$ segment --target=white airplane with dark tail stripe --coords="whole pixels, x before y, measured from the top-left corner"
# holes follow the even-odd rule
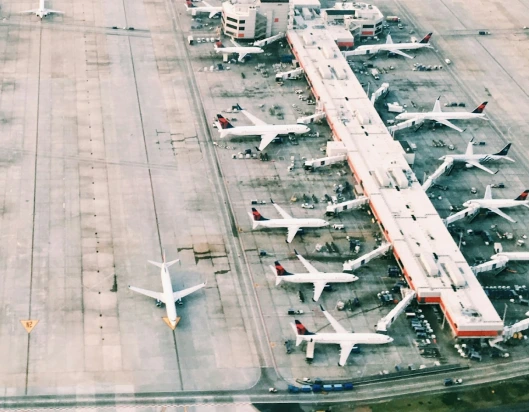
[[[280,219],[268,219],[264,217],[254,208],[252,208],[252,213],[248,213],[252,221],[252,227],[255,231],[258,227],[271,228],[288,228],[288,233],[286,242],[291,243],[298,231],[303,227],[314,228],[324,227],[329,225],[329,223],[323,219],[313,218],[294,218],[287,213],[271,199],[271,202],[278,212],[283,217]]]
[[[490,169],[482,165],[483,163],[500,160],[506,160],[514,163],[514,160],[507,156],[510,148],[512,144],[508,143],[502,150],[497,153],[493,154],[473,154],[473,143],[474,137],[468,144],[465,154],[452,154],[443,156],[438,160],[446,160],[451,159],[456,162],[465,162],[467,167],[476,167],[481,169],[491,174],[495,174],[499,171],[494,172]]]
[[[393,338],[383,334],[375,333],[357,333],[349,332],[333,317],[320,305],[321,310],[334,329],[336,333],[314,333],[309,331],[299,320],[295,320],[295,324],[291,325],[296,334],[296,346],[300,345],[302,341],[326,344],[339,344],[341,349],[338,365],[345,366],[350,353],[358,344],[385,344],[393,342]]]
[[[483,199],[474,199],[466,201],[463,205],[464,207],[477,209],[481,208],[485,208],[513,223],[517,222],[499,209],[501,208],[507,208],[519,206],[524,206],[529,208],[529,201],[527,198],[529,194],[529,189],[524,191],[516,199],[492,199],[491,185],[487,185],[484,197]]]
[[[291,273],[285,270],[279,261],[275,261],[275,266],[269,266],[276,277],[276,286],[280,284],[283,281],[293,283],[313,283],[314,287],[314,292],[313,301],[318,301],[327,283],[349,283],[358,280],[357,276],[343,272],[333,273],[320,272],[294,249],[295,254],[308,271],[308,273]]]
[[[179,261],[179,259],[168,262],[166,262],[164,251],[162,263],[151,261],[147,261],[161,269],[161,277],[163,292],[156,292],[132,286],[129,285],[129,289],[135,292],[145,295],[165,304],[167,316],[164,320],[173,331],[180,319],[177,315],[176,306],[175,302],[180,300],[186,296],[206,286],[206,282],[192,287],[175,292],[173,290],[171,279],[168,268]]]
[[[397,54],[410,59],[415,58],[401,50],[414,50],[422,48],[434,48],[429,42],[433,33],[428,33],[423,39],[418,42],[400,43],[393,43],[391,36],[388,33],[385,44],[368,45],[360,46],[351,51],[344,51],[343,53],[344,57],[356,55],[371,55],[376,54],[381,51],[388,51],[386,52]]]
[[[426,120],[430,120],[451,128],[460,132],[463,132],[464,130],[456,126],[448,120],[466,120],[480,118],[478,119],[488,120],[485,116],[484,111],[487,104],[486,101],[479,105],[476,109],[471,112],[442,112],[440,104],[440,97],[438,97],[431,112],[426,112],[422,113],[416,112],[405,112],[400,114],[395,117],[395,120],[406,120],[398,125],[410,127],[421,124]]]
[[[253,124],[252,126],[241,126],[235,127],[225,118],[221,114],[217,114],[217,127],[219,131],[220,138],[230,137],[261,136],[261,143],[257,149],[260,151],[264,150],[278,135],[300,135],[310,132],[310,128],[308,126],[301,124],[290,124],[278,125],[268,124],[250,113],[246,110],[242,108],[238,104],[234,107],[246,116]]]

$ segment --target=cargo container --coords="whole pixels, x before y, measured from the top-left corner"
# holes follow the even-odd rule
[[[301,392],[307,393],[312,392],[312,387],[309,385],[302,385],[301,390]]]
[[[396,23],[400,22],[400,18],[396,16],[386,16],[386,21],[389,22],[396,22]]]
[[[314,393],[318,393],[322,391],[322,385],[318,384],[314,384],[312,387],[312,390]]]
[[[325,384],[327,385],[323,385],[323,390],[328,392],[333,391],[333,385]]]
[[[299,387],[292,385],[288,385],[288,392],[291,393],[299,393],[300,389]]]
[[[334,384],[333,387],[334,391],[343,391],[343,389],[344,389],[342,384]]]
[[[344,383],[343,386],[344,390],[352,390],[354,389],[354,385],[351,383]]]

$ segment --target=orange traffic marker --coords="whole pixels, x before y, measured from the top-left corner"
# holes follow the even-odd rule
[[[28,334],[32,331],[39,321],[40,320],[20,320],[21,323],[27,332]]]

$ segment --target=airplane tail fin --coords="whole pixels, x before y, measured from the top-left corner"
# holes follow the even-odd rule
[[[225,117],[220,114],[217,114],[218,123],[220,124],[222,130],[223,129],[227,129],[234,128],[234,127]]]
[[[302,336],[306,336],[315,335],[315,333],[308,331],[308,330],[300,321],[296,320],[295,319],[295,323],[297,334],[297,340],[301,341],[302,340],[303,340]]]
[[[509,150],[512,144],[513,143],[509,143],[499,152],[494,155],[501,156],[507,156]]]
[[[476,108],[472,113],[476,114],[480,114],[483,113],[488,102],[486,101],[485,101]]]
[[[224,48],[224,46],[222,42],[221,41],[217,41],[215,44],[215,48]]]
[[[429,43],[430,40],[433,34],[432,32],[428,33],[419,43],[426,44],[424,43]]]
[[[268,220],[270,219],[265,218],[256,210],[258,209],[252,208],[252,213],[249,213],[249,215],[252,221],[252,227],[254,230],[259,226],[259,222]]]
[[[279,261],[274,261],[275,267],[271,267],[276,277],[276,286],[280,284],[283,276],[289,276],[293,275],[293,274],[285,270],[282,266]]]
[[[195,7],[192,2],[191,0],[186,0],[185,6],[187,10],[188,10]]]
[[[520,201],[526,201],[529,194],[529,189],[523,192],[516,198],[513,200]]]
[[[254,222],[255,221],[265,221],[270,219],[263,217],[257,209],[253,208],[252,209],[252,213]]]

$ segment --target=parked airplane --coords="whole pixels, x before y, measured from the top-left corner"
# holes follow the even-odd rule
[[[313,300],[318,301],[327,283],[347,283],[357,281],[358,277],[354,275],[346,273],[327,273],[319,271],[313,266],[294,249],[295,254],[308,271],[308,273],[291,273],[286,271],[278,261],[275,262],[275,266],[269,266],[276,277],[276,286],[280,284],[283,280],[287,282],[296,283],[314,283],[314,293]]]
[[[486,120],[488,120],[483,112],[488,102],[484,102],[477,107],[473,112],[442,112],[440,105],[440,96],[436,101],[432,112],[418,113],[410,113],[406,112],[400,114],[395,117],[396,120],[406,120],[407,122],[400,123],[401,126],[404,123],[410,123],[409,126],[419,125],[426,120],[431,120],[449,127],[463,133],[463,131],[448,120],[461,120],[479,118]]]
[[[238,62],[244,62],[245,55],[252,54],[259,54],[264,52],[263,47],[285,37],[285,33],[281,32],[273,36],[260,40],[254,42],[252,46],[242,46],[237,43],[234,39],[230,39],[234,46],[235,47],[226,47],[219,41],[215,43],[214,48],[215,53],[221,53],[225,56],[229,56],[231,54],[238,54]]]
[[[195,6],[191,0],[187,0],[186,3],[186,9],[187,11],[191,11],[191,15],[195,17],[197,13],[209,13],[209,18],[213,18],[216,14],[218,14],[222,12],[222,7],[220,6],[218,7],[212,6],[208,3],[206,1],[202,1],[202,4],[206,5],[204,6]]]
[[[494,172],[486,167],[482,165],[482,163],[504,159],[509,161],[514,162],[514,160],[507,156],[509,150],[512,144],[510,143],[505,146],[502,150],[497,153],[493,154],[474,154],[473,151],[473,138],[468,144],[465,154],[445,155],[438,159],[443,160],[451,159],[454,161],[465,162],[467,167],[476,167],[481,169],[491,174],[495,174],[499,171]]]
[[[42,19],[44,17],[50,14],[65,14],[63,13],[65,12],[48,9],[45,8],[45,0],[39,0],[39,7],[38,9],[34,9],[21,12],[21,14],[34,14]]]
[[[342,326],[320,305],[321,310],[334,329],[336,333],[317,333],[309,332],[305,326],[299,321],[295,319],[295,324],[291,325],[296,334],[296,346],[300,345],[302,341],[312,342],[326,344],[339,344],[341,348],[340,358],[338,364],[340,366],[345,366],[350,353],[357,344],[384,344],[391,343],[394,339],[386,335],[375,333],[357,333],[349,332]]]
[[[148,261],[161,269],[161,277],[163,292],[160,293],[135,287],[129,285],[129,289],[157,300],[165,304],[167,313],[167,318],[163,318],[173,331],[180,319],[177,315],[175,302],[180,300],[186,296],[206,286],[206,282],[186,289],[175,292],[173,290],[170,275],[168,269],[170,266],[179,261],[179,259],[168,262],[166,262],[164,253],[162,263]]]
[[[529,190],[526,190],[520,194],[516,199],[492,199],[491,189],[491,185],[487,185],[484,197],[483,199],[475,199],[467,201],[462,205],[467,208],[486,208],[513,223],[517,222],[499,209],[502,208],[508,208],[522,205],[529,208],[529,201],[527,198]]]
[[[282,217],[282,219],[269,219],[265,218],[254,208],[252,208],[252,213],[248,213],[252,221],[254,231],[257,227],[271,228],[288,228],[288,233],[286,242],[291,243],[299,229],[303,227],[308,227],[315,228],[329,226],[328,222],[322,219],[312,218],[293,218],[287,213],[271,199],[271,202]]]
[[[219,41],[215,43],[214,48],[215,53],[222,53],[223,55],[238,54],[238,61],[243,62],[246,55],[251,54],[259,54],[265,52],[261,47],[253,46],[241,46],[232,39],[231,38],[231,42],[235,45],[231,47],[230,46],[226,47]]]
[[[235,107],[245,115],[254,125],[252,126],[245,126],[235,127],[225,118],[221,114],[217,114],[218,123],[217,126],[220,134],[220,138],[235,136],[261,136],[261,141],[258,150],[263,150],[279,135],[296,134],[296,135],[308,133],[310,129],[307,125],[297,124],[276,125],[268,124],[241,108],[238,103]]]
[[[385,51],[403,56],[412,60],[414,57],[401,51],[404,50],[411,50],[423,48],[433,48],[429,41],[433,33],[428,33],[421,41],[408,43],[393,43],[391,36],[388,34],[386,39],[386,43],[377,45],[366,45],[357,47],[355,50],[343,52],[344,57],[356,55],[375,54],[381,51]]]

